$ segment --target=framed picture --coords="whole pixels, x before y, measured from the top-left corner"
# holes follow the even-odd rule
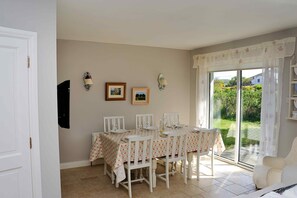
[[[108,101],[113,101],[126,100],[126,83],[120,82],[108,82],[106,83],[105,92],[105,100]]]
[[[150,91],[149,88],[132,88],[132,104],[135,105],[144,105],[149,104]]]

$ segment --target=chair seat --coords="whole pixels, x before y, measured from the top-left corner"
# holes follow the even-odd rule
[[[137,165],[132,162],[130,164],[130,169],[137,169],[147,167],[151,165],[151,164],[148,160],[147,162],[142,164],[143,163],[138,163]],[[128,163],[124,163],[124,168],[128,169]]]
[[[185,160],[186,157],[178,157],[172,158],[174,157],[169,157],[167,160],[166,157],[160,157],[162,158],[157,158],[157,160],[160,160],[164,162],[168,161],[169,162],[174,162],[182,160]]]

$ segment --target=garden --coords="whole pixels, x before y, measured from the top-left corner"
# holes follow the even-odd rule
[[[236,107],[237,87],[236,83],[237,81],[236,77],[235,77],[228,81],[220,80],[214,80],[213,110],[213,126],[221,130],[222,137],[225,144],[227,150],[233,148],[235,143],[236,123]],[[243,78],[242,83],[242,91],[241,98],[242,96],[241,113],[241,134],[240,132],[241,140],[241,146],[244,147],[251,145],[259,144],[260,128],[261,108],[262,88],[261,84],[252,85],[250,78]]]

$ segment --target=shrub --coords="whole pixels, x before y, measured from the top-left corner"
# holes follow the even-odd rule
[[[215,83],[214,92],[214,101],[213,110],[214,118],[219,118],[232,120],[236,120],[236,104],[237,90],[237,86],[226,87],[219,83]],[[260,121],[261,109],[262,89],[262,85],[249,85],[247,86],[243,86],[242,93],[242,101],[243,103],[241,108],[243,113],[242,118],[246,121]]]

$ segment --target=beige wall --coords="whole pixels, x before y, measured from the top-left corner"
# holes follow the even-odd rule
[[[37,32],[38,42],[37,53],[38,57],[38,86],[39,122],[41,165],[41,169],[43,198],[57,198],[61,197],[60,186],[59,157],[58,138],[57,112],[56,77],[56,0],[44,0],[40,1],[34,0],[9,0],[7,1],[0,1],[0,26]]]
[[[127,45],[109,44],[90,42],[58,40],[58,83],[67,80],[71,80],[70,109],[70,130],[60,128],[60,155],[61,163],[88,160],[91,143],[91,133],[96,130],[103,131],[103,116],[120,115],[125,116],[126,124],[126,128],[131,129],[135,128],[135,114],[140,113],[154,113],[156,124],[164,112],[180,112],[181,123],[189,123],[190,97],[190,70],[189,66],[190,62],[190,55],[189,51],[159,48],[131,46]],[[105,82],[127,82],[127,97],[126,101],[105,101]],[[149,87],[151,92],[150,100],[150,104],[145,106],[139,106],[131,105],[131,87]],[[88,92],[83,86],[82,76],[85,71],[91,72],[94,84]],[[159,73],[163,73],[169,83],[164,91],[159,91],[158,88],[157,78]]]
[[[247,46],[261,43],[267,41],[275,40],[284,38],[289,37],[297,37],[297,28],[292,29],[286,30],[278,32],[268,34],[235,41],[217,45],[207,47],[194,50],[191,51],[191,62],[190,71],[191,69],[190,82],[191,86],[190,90],[191,96],[190,94],[191,113],[190,111],[191,124],[195,123],[196,116],[195,113],[196,103],[195,105],[196,83],[196,74],[195,76],[196,69],[192,69],[193,63],[193,55],[207,53],[229,49]],[[285,61],[285,66],[283,76],[284,81],[283,82],[282,108],[281,113],[281,120],[279,141],[278,156],[286,156],[290,149],[293,140],[297,135],[297,121],[293,121],[286,119],[288,113],[288,109],[287,98],[289,95],[289,61],[287,58]]]

